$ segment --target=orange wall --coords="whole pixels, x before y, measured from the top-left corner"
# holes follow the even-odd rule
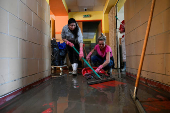
[[[61,36],[62,29],[66,24],[67,26],[68,20],[68,16],[55,16],[55,34],[56,38],[58,41],[62,41]]]
[[[68,16],[56,16],[55,19],[55,34],[61,34],[62,29],[66,24],[67,26],[68,20]]]

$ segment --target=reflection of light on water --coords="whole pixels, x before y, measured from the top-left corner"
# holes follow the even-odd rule
[[[73,83],[73,87],[75,88],[79,88],[79,86],[76,78],[74,78],[72,79]]]
[[[63,72],[60,72],[60,75],[63,75]]]

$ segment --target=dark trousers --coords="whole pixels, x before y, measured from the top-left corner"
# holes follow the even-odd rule
[[[76,63],[80,62],[79,61],[79,54],[73,49],[74,48],[67,45],[67,49],[69,58],[71,64]],[[74,46],[77,50],[78,52],[79,50],[79,44],[74,44]]]
[[[99,64],[99,65],[103,64],[106,60],[106,58],[102,58],[101,56],[97,55],[96,55],[92,57],[91,60],[95,66],[96,65]],[[110,61],[108,65],[103,68],[105,71],[111,69],[109,68],[114,68],[114,61],[113,57],[114,56],[110,57]]]

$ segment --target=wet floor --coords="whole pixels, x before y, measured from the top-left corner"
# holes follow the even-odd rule
[[[51,79],[28,91],[20,95],[6,104],[6,105],[0,107],[0,113],[139,113],[133,101],[130,96],[130,92],[129,90],[134,88],[134,79],[128,77],[124,74],[119,74],[115,69],[112,76],[115,77],[115,81],[112,81],[94,85],[87,85],[87,82],[82,76],[80,72],[77,76],[72,76],[68,71],[64,71],[61,75],[57,72],[54,73],[52,79]],[[169,93],[147,86],[144,84],[139,84],[138,97],[145,109],[149,113],[170,113],[170,97]]]

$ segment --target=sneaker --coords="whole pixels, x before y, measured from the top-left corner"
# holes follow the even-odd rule
[[[72,73],[73,75],[77,75],[77,70],[73,70]]]

